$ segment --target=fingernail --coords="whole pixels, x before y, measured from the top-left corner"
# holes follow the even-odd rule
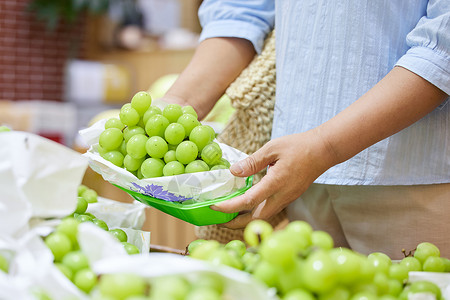
[[[217,211],[219,211],[220,208],[218,206],[214,205],[210,206],[210,209]]]
[[[234,164],[230,167],[230,169],[232,172],[233,173],[238,174],[238,175],[243,173],[244,170],[243,169],[241,162],[238,162]]]

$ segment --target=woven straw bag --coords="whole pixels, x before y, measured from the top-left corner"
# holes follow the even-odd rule
[[[275,82],[276,77],[275,62],[275,32],[271,32],[266,40],[261,54],[256,56],[246,69],[244,69],[236,80],[226,89],[226,94],[230,97],[232,105],[236,110],[229,120],[222,133],[218,136],[218,140],[248,154],[252,154],[270,140],[275,100]],[[195,232],[198,238],[218,240],[219,242],[224,243],[236,239],[243,240],[243,229],[234,230],[214,225],[195,227]],[[274,227],[281,226],[287,221],[285,210],[273,217],[269,221]],[[265,169],[254,176],[254,183],[257,183],[265,173]]]

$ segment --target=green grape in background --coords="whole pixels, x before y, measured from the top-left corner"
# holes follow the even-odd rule
[[[157,158],[147,158],[142,164],[140,170],[144,178],[162,177],[163,173],[163,169],[165,165],[163,161],[161,159]]]
[[[8,132],[12,130],[8,127],[6,126],[0,126],[0,132]]]
[[[9,263],[5,256],[4,257],[1,253],[0,255],[0,271],[2,271],[6,273],[8,272],[9,267]]]
[[[429,256],[424,262],[422,267],[424,272],[444,272],[446,267],[445,268],[445,263],[443,259],[441,257],[433,256]]]
[[[201,152],[201,157],[203,161],[204,161],[209,165],[214,165],[219,163],[222,157],[222,151],[218,145],[214,143],[210,143],[203,148]]]
[[[68,238],[65,234],[58,232],[53,232],[44,239],[44,241],[47,246],[51,251],[54,257],[55,261],[61,261],[65,255],[71,251],[72,249],[72,243],[69,237]]]
[[[191,288],[189,282],[184,278],[180,276],[174,275],[172,276],[167,276],[154,279],[152,282],[150,293],[150,296],[155,299],[184,299],[189,292]]]
[[[183,174],[185,170],[184,165],[177,161],[171,161],[164,166],[163,171],[163,175],[166,176],[170,176]]]
[[[195,116],[196,119],[198,119],[198,116],[195,110],[192,106],[188,105],[187,106],[183,106],[182,109],[182,113],[185,114],[190,114],[194,116]]]
[[[100,228],[106,231],[110,230],[109,229],[107,224],[103,220],[95,218],[93,218],[91,222]]]
[[[403,265],[407,268],[408,272],[415,271],[422,271],[422,265],[418,259],[414,257],[410,256],[403,258],[400,263],[402,265]]]
[[[139,296],[144,295],[148,285],[145,280],[141,277],[137,275],[130,273],[131,274],[123,273],[119,273],[117,274],[103,274],[100,278],[98,286],[101,296],[112,299],[123,300],[133,296]]]
[[[329,250],[333,248],[334,244],[334,242],[332,238],[328,233],[324,231],[316,230],[311,233],[311,241],[313,246],[316,246],[322,249]]]
[[[185,113],[178,118],[177,123],[182,125],[184,127],[185,131],[185,137],[188,137],[193,129],[198,126],[199,126],[202,124],[198,121],[197,117],[191,114],[187,114]]]
[[[146,157],[143,157],[139,159],[136,159],[127,154],[124,158],[124,162],[123,162],[125,169],[131,172],[137,171],[140,167],[143,161],[144,161]]]
[[[141,116],[143,116],[150,106],[151,106],[152,100],[151,96],[146,92],[145,91],[141,91],[136,93],[133,97],[131,101],[131,107],[135,109],[139,114]]]
[[[273,227],[267,222],[263,220],[256,220],[252,221],[245,227],[244,232],[244,239],[247,244],[252,247],[257,246],[263,241],[271,235],[273,231]]]
[[[369,262],[370,261],[375,268],[375,272],[382,272],[386,274],[388,274],[389,270],[389,268],[392,263],[391,259],[385,254],[381,252],[375,252],[368,255]]]
[[[134,245],[130,243],[126,242],[121,242],[124,248],[129,255],[138,254],[140,253],[139,249]]]
[[[87,293],[88,293],[96,286],[97,282],[97,275],[90,269],[88,268],[84,268],[86,269],[79,270],[73,277],[73,282],[78,288]]]
[[[92,189],[87,189],[87,190],[83,192],[81,196],[89,203],[94,203],[98,202],[98,195],[96,191]]]
[[[70,269],[66,266],[61,263],[57,263],[57,262],[53,264],[68,278],[68,279],[72,281],[74,275],[71,269]]]
[[[63,258],[61,262],[64,265],[70,269],[74,274],[80,270],[84,269],[89,267],[89,263],[87,258],[84,253],[80,252],[82,251],[76,250],[78,251],[72,251],[66,254]]]
[[[111,234],[121,242],[127,242],[128,238],[126,233],[122,229],[116,228],[117,229],[113,229],[109,230],[110,235]]]
[[[419,244],[418,244],[415,251],[414,252],[414,257],[418,259],[421,263],[422,267],[425,262],[427,258],[431,256],[440,257],[440,251],[437,246],[431,243],[427,242],[423,242]]]
[[[80,184],[77,189],[77,195],[79,196],[83,195],[81,194],[88,189],[89,189],[86,185]]]
[[[75,218],[71,217],[66,217],[68,218],[63,219],[60,224],[56,227],[56,232],[62,233],[63,234],[69,238],[72,243],[72,245],[77,245],[77,243],[78,225],[81,224]]]
[[[150,106],[144,114],[142,118],[142,119],[145,125],[146,124],[149,118],[157,114],[162,115],[162,112],[160,108],[156,106]]]
[[[74,213],[81,214],[83,214],[86,210],[88,206],[88,204],[86,200],[82,197],[77,197],[77,205],[75,210]]]

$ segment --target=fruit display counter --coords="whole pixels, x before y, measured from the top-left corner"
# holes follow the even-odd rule
[[[237,180],[228,170],[230,164],[242,158],[241,152],[216,142],[214,130],[200,122],[192,108],[168,105],[162,108],[154,106],[148,93],[139,91],[121,110],[119,117],[101,121],[83,133],[90,146],[88,153],[82,155],[57,143],[29,133],[9,131],[5,126],[0,128],[0,154],[3,158],[0,168],[0,299],[59,299],[135,300],[140,299],[163,300],[312,300],[331,300],[450,299],[450,259],[441,256],[436,246],[423,240],[415,249],[405,249],[403,259],[394,261],[381,252],[362,254],[349,249],[336,247],[329,233],[313,229],[307,222],[294,221],[277,230],[264,220],[254,220],[245,227],[244,240],[233,240],[223,245],[217,241],[196,239],[177,250],[151,244],[152,228],[143,231],[146,207],[153,205],[160,210],[153,200],[171,204],[171,213],[183,210],[183,206],[207,204],[212,200],[221,201],[246,190],[251,184],[251,178]],[[106,179],[131,193],[137,201],[126,203],[99,197],[97,191],[81,183],[88,165]],[[206,210],[197,215],[199,222],[222,223],[233,217],[209,215],[208,204]],[[148,196],[152,201],[141,201]]]

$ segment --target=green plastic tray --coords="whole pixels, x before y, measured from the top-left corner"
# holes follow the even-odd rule
[[[152,207],[177,218],[198,226],[226,223],[236,217],[239,213],[233,213],[229,214],[213,210],[209,207],[215,204],[232,198],[241,195],[252,186],[253,180],[253,176],[251,176],[246,179],[246,185],[242,188],[232,194],[214,199],[196,203],[188,204],[167,201],[156,198],[133,191],[124,188],[116,185],[119,188],[130,194],[133,198],[142,203]]]

